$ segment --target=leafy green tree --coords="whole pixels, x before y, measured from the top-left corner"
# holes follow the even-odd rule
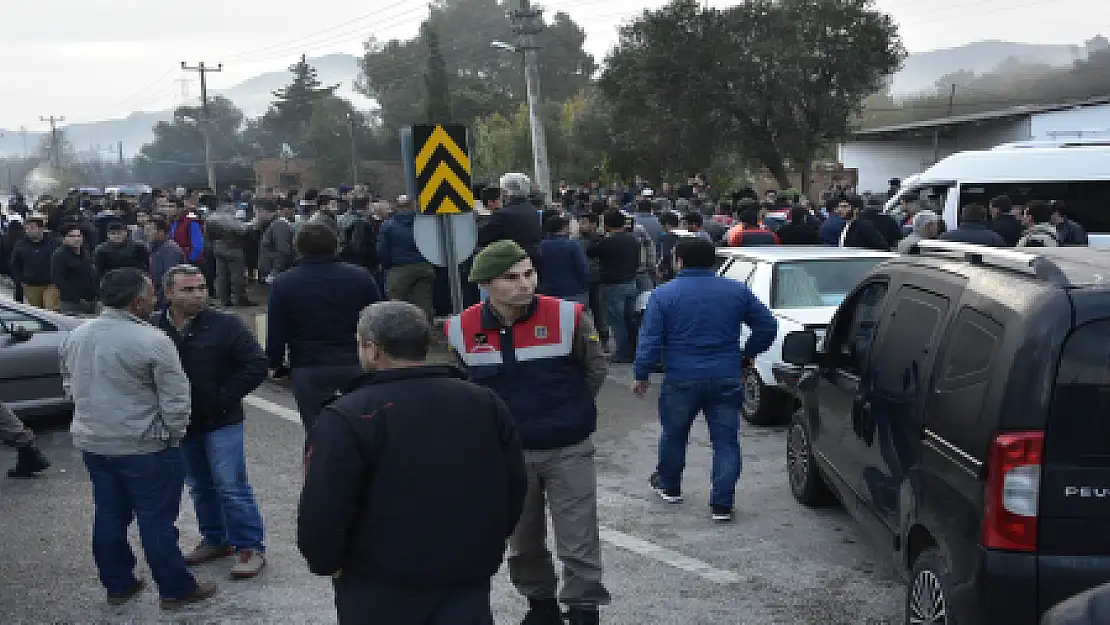
[[[353,167],[357,167],[357,177],[360,182],[367,182],[368,170],[365,166],[365,161],[382,159],[384,155],[381,139],[370,124],[368,115],[354,109],[348,101],[334,96],[318,101],[308,125],[305,140],[315,154],[315,172],[324,186],[337,186],[343,183],[353,183],[356,176]]]
[[[427,22],[432,24],[450,81],[448,93],[453,121],[463,123],[496,113],[508,117],[526,100],[522,55],[491,48],[492,41],[515,41],[505,6],[496,0],[435,0]],[[362,74],[357,84],[359,91],[380,103],[382,124],[392,133],[402,126],[428,121],[428,84],[424,78],[431,48],[427,40],[429,29],[423,28],[414,39],[383,41],[372,39],[365,43],[366,54],[361,62]],[[541,82],[545,101],[561,102],[589,86],[597,64],[583,48],[585,33],[566,14],[557,14],[535,39],[541,48]]]
[[[206,182],[204,139],[201,124],[201,107],[197,105],[177,107],[171,121],[157,123],[154,128],[154,141],[143,146],[135,160],[136,177],[151,184],[180,184],[200,186]],[[244,123],[243,113],[229,100],[221,96],[214,96],[209,101],[209,113],[211,128],[212,159],[216,165],[216,178],[221,185],[253,180],[250,163],[257,154],[243,140],[242,130]]]

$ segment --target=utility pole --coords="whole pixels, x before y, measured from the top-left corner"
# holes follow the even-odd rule
[[[124,166],[123,141],[117,141],[118,161],[119,165],[122,169]]]
[[[946,118],[952,116],[954,107],[954,102],[957,86],[954,82],[951,86],[946,116]],[[939,134],[940,130],[939,126],[934,129],[933,137],[934,157],[934,165],[939,161]]]
[[[20,126],[20,132],[22,140],[22,157],[25,161],[28,157],[28,143],[27,130],[26,126]]]
[[[47,118],[40,116],[40,121],[45,122],[49,122],[51,130],[51,143],[52,159],[57,170],[61,170],[61,153],[58,140],[56,124],[65,121],[65,117],[57,117],[52,115]]]
[[[207,173],[208,185],[212,192],[216,192],[216,185],[214,165],[211,158],[211,142],[210,121],[208,103],[206,77],[208,73],[223,71],[221,62],[215,68],[207,67],[204,61],[194,67],[190,67],[183,61],[180,68],[185,71],[197,71],[200,77],[202,118],[201,122],[205,151],[205,161]]]
[[[353,113],[348,113],[346,121],[349,133],[351,160],[350,164],[351,166],[352,186],[358,184],[358,174],[356,145],[354,132]]]
[[[538,62],[538,48],[535,43],[535,37],[542,28],[542,11],[531,8],[530,0],[513,0],[513,9],[510,14],[514,31],[520,38],[518,49],[522,51],[524,58],[525,72],[534,164],[534,179],[547,201],[551,201],[550,175],[545,132],[543,121],[543,110]]]

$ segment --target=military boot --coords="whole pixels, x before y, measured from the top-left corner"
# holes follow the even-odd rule
[[[529,599],[530,608],[520,625],[564,625],[563,617],[557,600],[553,599]]]
[[[599,612],[596,608],[571,608],[567,613],[568,625],[599,625],[600,621]]]

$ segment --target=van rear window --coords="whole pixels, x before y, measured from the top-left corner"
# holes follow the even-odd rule
[[[1066,450],[1066,454],[1074,459],[1110,457],[1110,318],[1085,324],[1073,332],[1064,346],[1058,371],[1053,402],[1053,409],[1048,431],[1051,445],[1055,450]]]

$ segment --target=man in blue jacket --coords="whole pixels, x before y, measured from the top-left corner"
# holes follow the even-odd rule
[[[308,222],[296,234],[294,244],[299,260],[297,266],[278,275],[271,287],[268,304],[266,353],[277,378],[291,370],[294,395],[306,432],[310,431],[324,405],[341,392],[362,373],[355,336],[358,319],[363,309],[380,299],[377,283],[366,268],[342,262],[338,258],[338,236],[324,223]],[[289,351],[289,368],[285,367],[286,347]]]
[[[435,267],[428,262],[416,246],[414,234],[415,209],[408,197],[403,195],[397,199],[396,211],[391,218],[383,224],[378,234],[377,245],[378,257],[386,273],[386,288],[389,299],[412,303],[423,310],[431,323],[434,315],[433,296],[436,276]]]
[[[658,403],[662,428],[657,469],[650,478],[650,486],[669,504],[682,502],[681,481],[690,429],[699,411],[705,414],[713,450],[710,504],[713,521],[731,522],[736,484],[740,473],[739,416],[743,398],[742,371],[754,357],[768,349],[776,338],[777,322],[768,308],[754,296],[745,284],[714,274],[715,249],[711,243],[698,238],[684,238],[675,245],[674,262],[677,273],[675,279],[654,290],[644,313],[634,367],[633,393],[642,397],[649,387],[649,375],[663,358],[664,379]],[[742,324],[751,328],[751,335],[742,349],[739,345]]]
[[[590,269],[584,249],[578,242],[569,238],[569,220],[561,215],[548,218],[544,225],[546,236],[540,245],[539,282],[536,293],[572,301],[589,306],[588,285]]]

